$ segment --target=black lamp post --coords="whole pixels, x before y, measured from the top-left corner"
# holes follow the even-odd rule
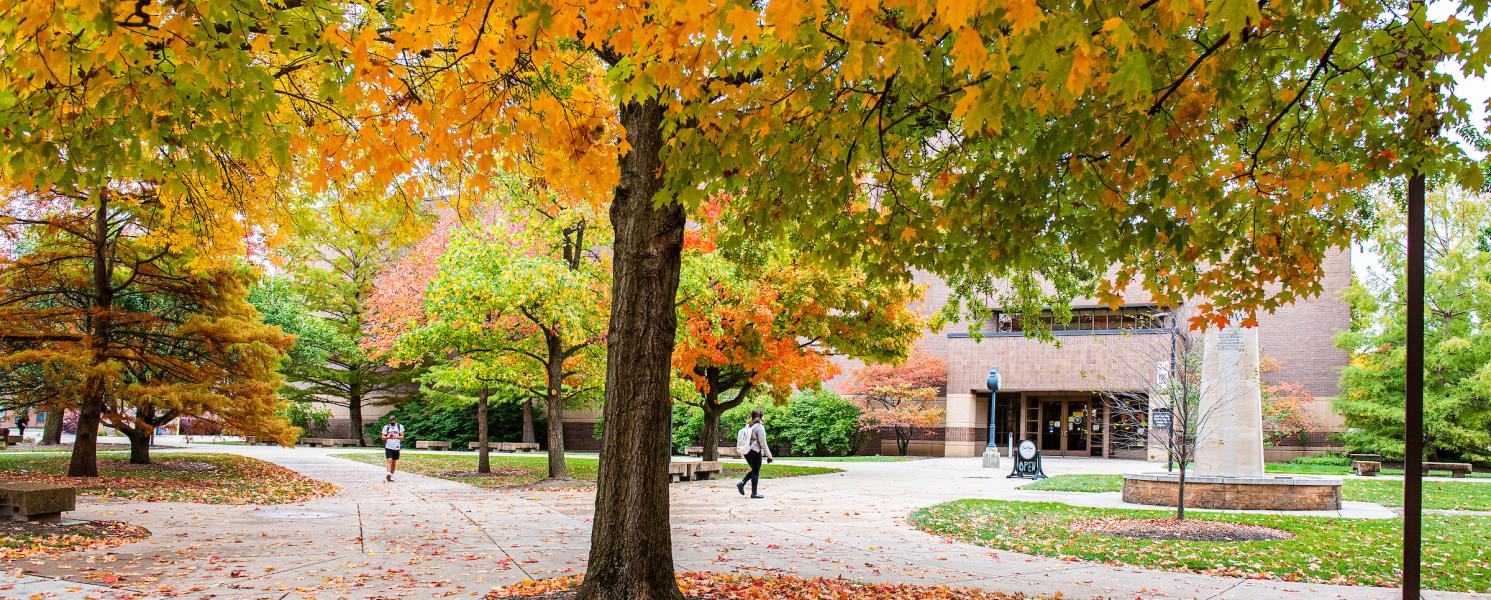
[[[987,445],[983,455],[983,466],[987,468],[996,468],[1000,467],[999,454],[997,450],[995,432],[997,399],[997,394],[1001,384],[1001,377],[997,366],[991,366],[986,381],[986,386],[990,393],[987,429]]]

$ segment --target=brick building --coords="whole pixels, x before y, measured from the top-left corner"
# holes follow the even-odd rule
[[[996,319],[988,324],[977,342],[961,325],[926,333],[918,343],[918,348],[948,361],[948,385],[939,401],[946,411],[945,424],[915,437],[908,451],[916,455],[974,456],[982,452],[988,441],[990,396],[985,383],[990,367],[998,366],[1003,381],[995,405],[995,436],[1003,454],[1009,435],[1035,441],[1047,455],[1162,459],[1163,452],[1132,443],[1132,435],[1111,435],[1126,424],[1113,417],[1115,396],[1151,389],[1159,363],[1169,362],[1175,325],[1184,333],[1189,312],[1185,305],[1171,310],[1156,305],[1137,286],[1126,293],[1127,304],[1115,312],[1091,299],[1075,301],[1073,323],[1053,326],[1057,344],[1027,339],[1010,320]],[[1350,326],[1350,311],[1342,296],[1349,286],[1351,271],[1349,250],[1339,249],[1326,255],[1323,293],[1260,317],[1259,333],[1262,355],[1276,361],[1279,368],[1265,376],[1269,383],[1297,383],[1315,399],[1306,406],[1316,417],[1321,429],[1306,436],[1303,447],[1270,449],[1271,459],[1318,452],[1328,443],[1328,433],[1339,430],[1342,419],[1331,410],[1331,400],[1338,392],[1339,373],[1349,357],[1334,345],[1334,335]],[[928,286],[921,310],[930,315],[943,307],[950,289],[939,279],[926,275],[921,282]],[[894,440],[881,440],[883,453],[895,453]]]

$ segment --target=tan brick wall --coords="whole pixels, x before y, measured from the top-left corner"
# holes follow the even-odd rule
[[[989,366],[999,365],[1005,391],[1076,391],[1145,389],[1154,379],[1156,362],[1168,361],[1170,349],[1169,333],[1110,335],[1059,335],[1054,345],[1020,337],[989,336],[978,342],[968,338],[949,337],[948,333],[966,333],[966,327],[958,323],[943,331],[927,331],[916,345],[919,349],[947,359],[949,370],[948,393],[961,394],[984,389]],[[1298,383],[1317,399],[1311,408],[1329,429],[1339,429],[1342,419],[1331,410],[1330,399],[1337,394],[1340,371],[1349,355],[1335,347],[1334,336],[1349,327],[1349,308],[1342,297],[1350,283],[1351,270],[1349,249],[1334,249],[1326,254],[1323,292],[1260,317],[1260,343],[1263,354],[1277,360],[1281,367],[1268,379],[1273,383]],[[915,279],[928,288],[917,310],[929,316],[946,304],[950,290],[940,278],[922,272]],[[1136,304],[1148,303],[1153,299],[1136,285],[1127,289],[1126,300]],[[842,373],[830,385],[842,385],[850,371],[859,366],[855,361],[839,360]],[[1073,303],[1079,306],[1098,305],[1095,299],[1082,299]],[[1179,320],[1183,329],[1189,312],[1182,306]]]

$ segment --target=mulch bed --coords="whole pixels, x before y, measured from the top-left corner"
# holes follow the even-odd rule
[[[207,462],[183,460],[155,460],[150,464],[132,464],[125,460],[107,460],[98,462],[100,469],[106,469],[124,471],[176,472],[205,473],[218,470],[218,466]]]
[[[462,470],[440,472],[434,476],[444,478],[451,477],[474,478],[497,478],[522,476],[527,475],[528,470],[520,468],[493,468],[490,472],[486,473]]]
[[[145,539],[151,535],[150,531],[142,527],[115,521],[94,521],[71,523],[52,523],[22,522],[0,519],[0,559],[13,560],[40,555],[52,556],[81,549],[104,549]]]
[[[1074,522],[1069,526],[1080,532],[1139,539],[1212,542],[1262,541],[1290,539],[1295,536],[1291,532],[1255,525],[1200,519],[1150,519],[1108,517]]]

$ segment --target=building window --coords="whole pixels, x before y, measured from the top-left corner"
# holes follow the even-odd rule
[[[1058,322],[1051,311],[1045,311],[1038,317],[1041,323],[1052,332],[1113,331],[1162,329],[1168,327],[1167,318],[1160,313],[1164,312],[1153,306],[1141,306],[1137,307],[1123,307],[1117,310],[1112,310],[1105,308],[1081,308],[1072,310],[1072,319],[1068,322]],[[1033,327],[1027,327],[1027,319],[1023,319],[1019,316],[997,311],[989,331],[993,333],[1020,333]]]

